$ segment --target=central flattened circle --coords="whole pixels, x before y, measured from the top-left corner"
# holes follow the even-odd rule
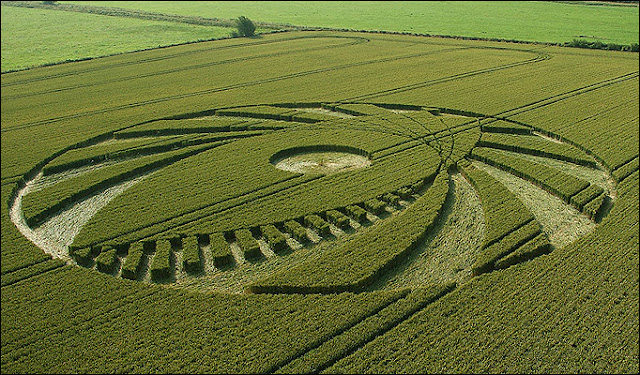
[[[344,151],[317,151],[299,150],[296,152],[272,161],[276,168],[290,172],[308,174],[330,174],[354,170],[367,167],[371,164],[371,160],[366,156],[355,153]]]

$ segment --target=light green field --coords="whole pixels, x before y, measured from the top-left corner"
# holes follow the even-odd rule
[[[341,28],[357,30],[379,30],[444,35],[529,41],[563,43],[577,38],[623,44],[638,43],[638,7],[602,6],[579,4],[568,4],[539,1],[402,1],[317,1],[307,2],[285,1],[266,2],[254,1],[178,2],[160,1],[88,1],[79,3],[135,9],[164,13],[221,18],[235,18],[243,14],[253,20],[302,26]]]
[[[2,15],[2,62],[1,71],[20,69],[70,60],[75,60],[121,53],[193,41],[227,37],[232,31],[228,28],[126,18],[111,17],[73,12],[12,7],[3,5],[1,9]]]

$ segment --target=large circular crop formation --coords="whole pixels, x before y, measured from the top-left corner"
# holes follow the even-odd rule
[[[418,283],[445,283],[504,268],[552,251],[572,231],[574,238],[588,232],[609,208],[615,195],[606,174],[588,154],[527,125],[485,115],[443,108],[373,103],[302,103],[261,104],[181,114],[142,123],[75,145],[44,161],[42,170],[18,194],[12,209],[13,219],[23,233],[55,257],[114,276],[140,281],[230,291],[302,293],[353,291],[403,287]],[[554,204],[563,214],[546,216]]]

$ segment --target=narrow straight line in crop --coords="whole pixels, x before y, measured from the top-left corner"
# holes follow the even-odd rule
[[[78,118],[96,114],[107,113],[127,108],[131,108],[160,103],[172,100],[181,99],[208,94],[225,91],[295,78],[321,73],[349,68],[358,66],[362,66],[419,57],[434,53],[429,51],[428,53],[414,54],[399,57],[395,57],[376,59],[364,62],[360,62],[293,73],[271,78],[235,84],[224,87],[212,88],[189,93],[168,96],[136,102],[95,110],[88,111],[9,126],[4,127],[0,132],[5,132],[53,123],[74,118]],[[408,87],[400,89],[391,89],[377,95],[368,95],[365,97],[358,97],[346,99],[348,101],[367,99],[378,96],[388,95],[390,90],[405,91],[423,87],[434,84],[474,76],[479,74],[490,73],[499,70],[536,62],[544,60],[545,59],[537,59],[527,60],[520,63],[502,65],[461,74],[457,74],[452,76],[424,82],[414,87]]]

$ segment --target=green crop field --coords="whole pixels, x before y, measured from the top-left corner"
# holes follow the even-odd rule
[[[326,31],[292,31],[188,44],[2,74],[1,143],[2,197],[2,337],[2,373],[637,373],[639,369],[639,171],[639,64],[637,53],[378,33]]]

